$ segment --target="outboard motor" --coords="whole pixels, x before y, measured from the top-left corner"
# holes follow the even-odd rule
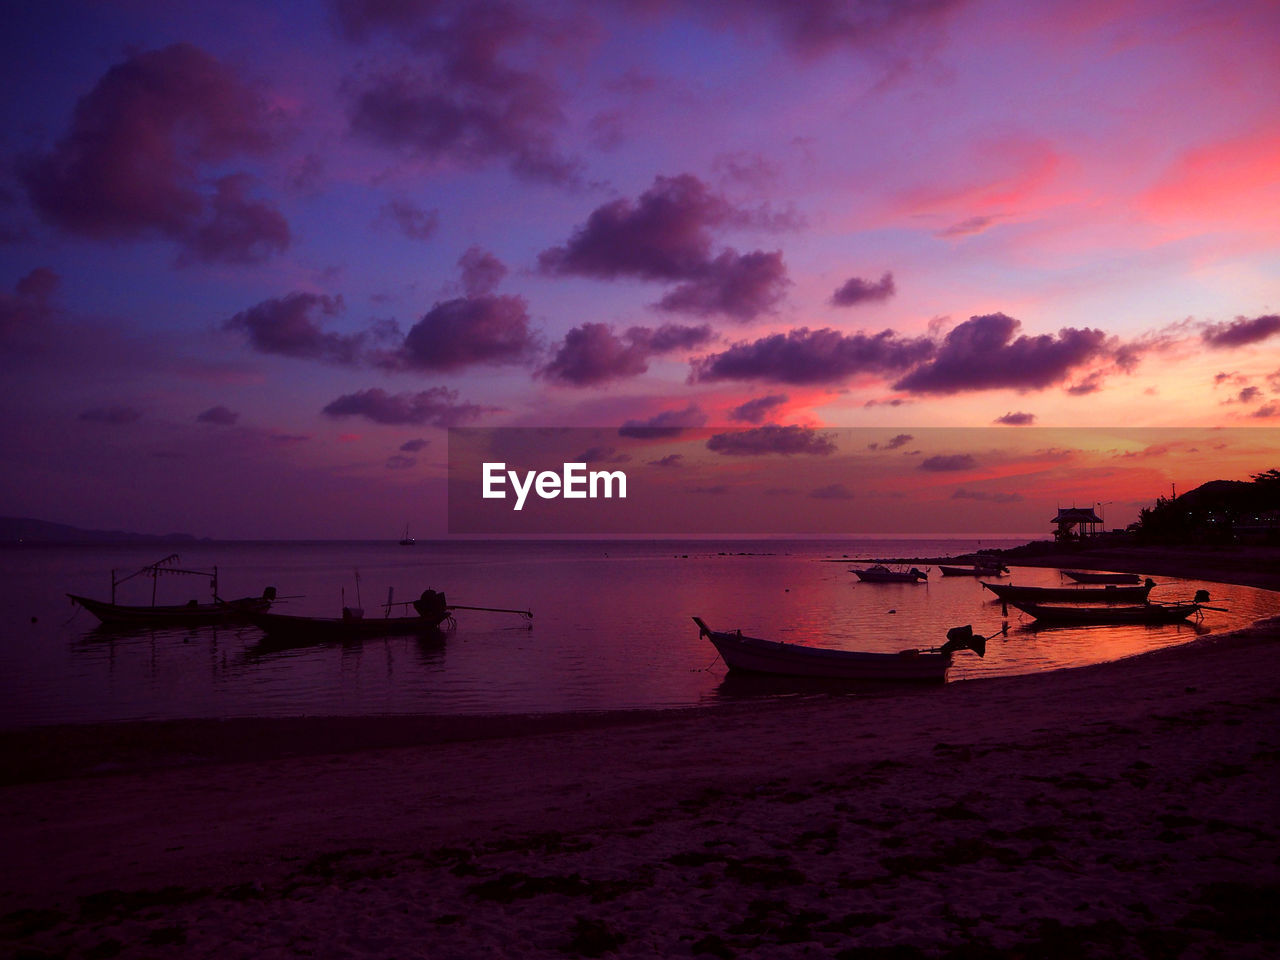
[[[965,649],[971,649],[980,657],[985,657],[986,643],[986,638],[974,634],[970,624],[949,629],[947,633],[947,642],[939,649],[943,654]]]
[[[267,586],[262,593],[262,599],[269,601],[275,601],[277,594],[277,589],[273,586]]]
[[[1196,590],[1193,600],[1193,602],[1198,604],[1210,602],[1210,593],[1205,589]]]

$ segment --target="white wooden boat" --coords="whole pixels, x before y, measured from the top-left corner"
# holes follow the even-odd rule
[[[744,636],[741,632],[712,631],[701,618],[694,616],[701,635],[711,641],[730,670],[783,676],[843,680],[943,682],[955,650],[970,649],[980,656],[984,656],[986,638],[974,635],[970,627],[956,627],[949,631],[947,643],[937,649],[909,649],[894,653],[867,652],[826,649]]]

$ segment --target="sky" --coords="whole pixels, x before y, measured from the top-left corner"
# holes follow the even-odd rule
[[[1280,59],[1280,6],[1272,2],[985,2],[981,0],[552,0],[322,0],[277,2],[54,1],[7,8],[0,135],[0,513],[90,527],[235,538],[377,538],[447,531],[448,428],[697,428],[703,456],[638,458],[631,467],[685,500],[728,494],[749,463],[761,494],[736,515],[774,510],[763,491],[787,489],[845,511],[844,527],[923,533],[943,520],[911,503],[858,502],[856,477],[831,472],[868,445],[946,427],[902,476],[949,483],[947,527],[1024,532],[998,495],[1084,504],[1124,500],[1127,522],[1143,499],[1280,465]],[[1116,446],[1097,441],[1098,429],[1185,430],[1125,449],[1146,451],[1140,473],[1116,474]],[[1070,474],[1010,471],[1018,456],[1071,449]],[[654,520],[655,534],[691,528],[675,513]],[[693,460],[721,465],[718,475],[688,473]]]

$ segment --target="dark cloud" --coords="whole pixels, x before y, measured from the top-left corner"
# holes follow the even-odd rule
[[[859,304],[883,301],[892,297],[897,292],[892,272],[885,272],[878,281],[873,282],[857,277],[852,277],[832,294],[831,303],[837,306],[851,306]]]
[[[953,492],[952,499],[965,499],[998,503],[1010,503],[1023,501],[1023,496],[1018,493],[1008,493],[977,491],[972,491],[961,488]]]
[[[419,452],[427,447],[431,441],[421,438],[416,438],[406,442],[400,446],[399,450],[405,453],[414,453]]]
[[[81,413],[78,418],[82,421],[112,425],[122,425],[136,422],[141,419],[142,413],[136,408],[125,405],[112,405],[92,408]]]
[[[341,396],[323,408],[322,413],[333,418],[359,416],[379,424],[400,425],[429,425],[445,428],[472,421],[497,409],[469,403],[458,403],[458,392],[442,387],[434,387],[421,392],[390,394],[378,387]]]
[[[1007,388],[1021,390],[1043,389],[1064,379],[1074,368],[1108,355],[1107,337],[1101,330],[1064,328],[1057,335],[1015,336],[1021,322],[1000,313],[972,317],[949,332],[932,360],[920,366],[894,384],[894,388],[919,393],[951,394],[963,391]]]
[[[1252,412],[1250,416],[1254,418],[1265,419],[1280,417],[1280,404],[1274,403],[1269,403]]]
[[[684,409],[664,411],[644,420],[627,420],[618,431],[619,435],[636,438],[654,438],[678,436],[687,429],[704,426],[708,418],[698,405],[692,403]]]
[[[833,500],[850,500],[855,498],[855,494],[844,483],[835,483],[814,489],[807,495],[811,498]]]
[[[390,71],[358,82],[351,109],[351,129],[377,143],[433,161],[445,160],[473,167],[504,160],[518,176],[567,183],[577,178],[576,165],[557,154],[554,135],[563,124],[562,95],[545,68],[523,65],[521,55],[535,50],[534,61],[551,64],[587,38],[587,32],[545,17],[536,5],[520,5],[491,0],[337,0],[338,23],[349,40],[363,42],[380,33],[409,49],[415,73]]]
[[[936,472],[959,471],[971,469],[977,466],[977,462],[971,454],[954,454],[952,455],[938,455],[927,458],[919,465],[921,470]]]
[[[680,454],[670,454],[657,460],[647,461],[648,465],[666,468],[677,468],[682,466],[684,457]]]
[[[635,202],[621,198],[599,207],[589,215],[586,224],[576,230],[566,245],[545,250],[539,256],[540,269],[550,274],[587,276],[602,279],[625,277],[664,281],[679,281],[697,277],[712,258],[711,228],[728,222],[733,214],[731,206],[694,176],[687,174],[674,177],[656,177],[654,185]]]
[[[677,286],[659,301],[658,306],[664,310],[704,316],[722,315],[740,321],[749,321],[762,314],[772,312],[781,300],[790,284],[781,253],[758,251],[742,255],[733,250],[725,250],[703,268],[698,276]]]
[[[1262,390],[1256,386],[1248,386],[1239,391],[1236,398],[1237,402],[1244,403],[1250,403],[1262,396]]]
[[[781,253],[758,251],[741,254],[729,248],[714,254],[712,229],[729,225],[750,225],[754,214],[737,210],[696,177],[686,174],[674,177],[656,177],[654,185],[635,202],[620,198],[594,210],[565,245],[544,250],[539,256],[540,270],[551,275],[575,275],[606,279],[629,277],[677,284],[658,304],[661,309],[704,316],[724,315],[744,322],[774,308],[789,285]]]
[[[526,301],[522,297],[509,295],[484,295],[454,299],[437,303],[409,330],[400,349],[384,362],[388,367],[419,370],[450,371],[474,365],[524,364],[531,361],[538,349],[536,338],[531,331]]]
[[[1079,381],[1066,387],[1066,391],[1069,395],[1078,396],[1087,395],[1097,392],[1102,388],[1103,372],[1095,369]]]
[[[830,434],[820,434],[810,427],[766,425],[759,427],[713,435],[706,443],[707,450],[725,455],[740,456],[753,456],[769,454],[795,455],[800,454],[825,456],[836,452],[836,445]]]
[[[724,380],[760,380],[798,384],[835,383],[861,373],[885,374],[906,369],[932,356],[936,348],[928,338],[905,339],[889,329],[873,336],[863,333],[847,334],[828,328],[813,331],[800,327],[785,334],[774,334],[755,341],[735,344],[726,351],[699,359],[693,365],[691,379],[700,382]]]
[[[205,410],[196,416],[196,421],[224,426],[234,425],[239,420],[239,414],[222,405],[218,405]]]
[[[1280,332],[1280,315],[1270,314],[1252,318],[1238,317],[1232,322],[1205,325],[1201,333],[1202,340],[1210,347],[1224,349],[1250,345],[1269,338]]]
[[[338,364],[354,364],[360,359],[368,338],[367,333],[339,334],[322,330],[322,319],[335,317],[343,310],[342,297],[300,292],[294,292],[282,298],[269,299],[235,315],[224,323],[224,329],[246,333],[252,347],[260,352],[302,358],[315,359]]]
[[[180,244],[183,261],[258,262],[289,245],[289,229],[283,217],[272,206],[249,198],[251,179],[244,173],[226,173],[225,166],[233,157],[264,154],[273,144],[275,123],[264,99],[241,80],[237,72],[193,45],[179,44],[136,54],[109,69],[90,92],[79,99],[70,129],[49,153],[24,159],[19,170],[33,206],[47,221],[73,233],[97,239],[162,235]],[[213,193],[205,186],[214,170],[223,175],[212,179]]]
[[[935,27],[951,9],[960,5],[964,0],[818,0],[799,2],[792,0],[723,0],[700,5],[706,14],[754,31],[762,25],[773,36],[779,37],[796,53],[806,57],[820,56],[842,48],[864,49],[873,47],[880,51],[892,46],[899,36],[904,36],[914,45],[919,44],[920,31]]]
[[[666,324],[655,329],[639,326],[629,328],[621,337],[607,324],[588,322],[569,330],[552,359],[541,371],[544,376],[565,385],[584,387],[642,374],[648,370],[648,360],[654,355],[695,347],[710,340],[714,334],[709,326],[689,326]]]
[[[648,352],[641,344],[618,337],[607,324],[588,322],[568,331],[556,354],[542,372],[547,378],[572,386],[590,386],[616,379],[639,375],[646,372]]]
[[[426,210],[406,199],[398,198],[390,201],[382,209],[382,214],[393,222],[405,236],[415,240],[426,241],[435,235],[439,222],[439,213],[436,209]]]
[[[705,324],[695,326],[670,323],[659,326],[655,329],[638,326],[630,328],[626,335],[632,342],[642,345],[645,349],[654,354],[667,353],[682,350],[688,350],[704,345],[714,339],[715,335],[711,327]]]
[[[507,267],[496,256],[478,247],[470,247],[459,259],[458,263],[462,277],[463,288],[468,297],[481,297],[492,293],[508,272]]]
[[[0,294],[0,338],[18,337],[37,333],[51,321],[54,314],[52,298],[60,282],[58,274],[46,267],[37,267],[21,278],[15,286],[13,294]]]
[[[1033,424],[1036,418],[1033,413],[1020,412],[1009,412],[1000,417],[996,418],[995,423],[1007,425],[1024,426]]]
[[[890,450],[896,450],[910,443],[915,437],[910,434],[902,433],[894,436],[883,444],[876,442],[871,443],[867,445],[869,449],[875,450],[879,449]]]
[[[787,394],[771,394],[765,396],[754,398],[732,409],[728,413],[729,419],[737,421],[758,424],[762,423],[782,408],[788,400]]]

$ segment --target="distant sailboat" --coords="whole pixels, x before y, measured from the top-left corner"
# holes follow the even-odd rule
[[[409,534],[409,527],[406,523],[404,537],[399,541],[399,545],[404,546],[413,546],[417,542]]]

